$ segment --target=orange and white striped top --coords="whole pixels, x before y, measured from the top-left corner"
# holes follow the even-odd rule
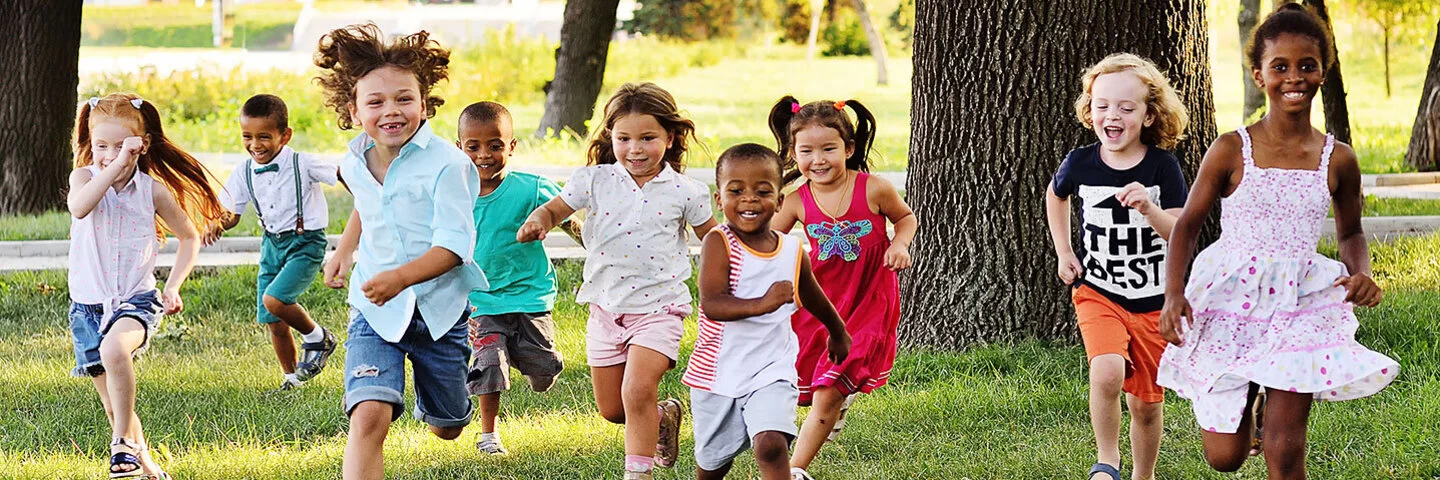
[[[777,381],[797,382],[798,378],[795,364],[799,350],[798,339],[791,326],[791,318],[798,307],[798,299],[768,314],[725,322],[712,321],[706,316],[702,305],[699,315],[699,335],[682,380],[688,386],[722,396],[740,397]],[[782,281],[798,283],[803,241],[780,233],[777,248],[771,252],[758,252],[745,245],[724,225],[718,228],[725,237],[728,248],[730,273],[729,281],[731,294],[740,299],[754,299],[763,297],[774,283]]]

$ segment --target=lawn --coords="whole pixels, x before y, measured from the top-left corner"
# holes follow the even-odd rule
[[[1029,341],[950,352],[906,350],[897,361],[891,384],[857,402],[839,444],[828,446],[812,471],[819,478],[947,478],[998,479],[1079,478],[1094,458],[1086,407],[1086,376],[1082,350],[1072,343]],[[332,369],[298,392],[267,394],[280,380],[267,340],[253,321],[253,267],[200,271],[185,288],[187,312],[165,320],[153,347],[139,364],[140,415],[164,465],[180,479],[266,478],[305,479],[338,478],[347,422],[340,410],[341,376]],[[1316,406],[1311,421],[1310,465],[1313,478],[1435,478],[1440,472],[1440,355],[1433,341],[1440,319],[1440,234],[1374,246],[1375,270],[1388,295],[1382,307],[1360,311],[1360,341],[1401,361],[1403,373],[1391,387],[1370,399]],[[10,461],[2,476],[20,478],[96,478],[107,455],[108,430],[89,381],[67,377],[73,363],[65,314],[67,303],[63,271],[0,274],[0,355],[10,363],[1,375],[0,449]],[[584,312],[572,302],[580,265],[563,262],[557,312],[558,344],[569,364],[554,390],[538,395],[519,386],[504,398],[500,428],[512,453],[504,458],[483,457],[475,451],[473,429],[455,443],[434,439],[408,414],[394,425],[387,450],[387,473],[393,478],[420,479],[479,478],[614,478],[621,456],[621,429],[599,419],[592,404],[583,347]],[[1166,408],[1166,439],[1158,465],[1161,478],[1213,479],[1237,478],[1205,470],[1197,430],[1187,403],[1172,396]],[[323,325],[342,331],[346,316],[341,294],[314,284],[302,299]],[[689,423],[685,424],[680,465],[656,478],[689,478],[693,468]],[[688,397],[676,371],[661,386],[662,396]],[[732,479],[756,476],[753,460],[741,457]],[[1263,464],[1251,461],[1238,478],[1262,478]],[[691,323],[681,355],[688,355],[695,333]]]

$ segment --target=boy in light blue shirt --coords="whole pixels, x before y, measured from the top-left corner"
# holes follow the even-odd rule
[[[349,284],[348,303],[352,306],[346,357],[344,406],[351,423],[342,469],[346,479],[383,478],[383,445],[391,423],[404,411],[405,359],[412,362],[416,396],[415,416],[437,436],[449,440],[459,437],[474,411],[464,385],[471,349],[467,340],[468,292],[486,285],[485,278],[471,258],[475,235],[472,207],[479,188],[477,172],[461,151],[435,135],[427,121],[443,101],[430,93],[434,82],[445,78],[449,53],[421,32],[389,42],[373,23],[334,30],[321,39],[316,64],[324,70],[319,80],[343,130],[357,123],[365,130],[351,142],[339,174],[354,197],[354,208],[333,259],[324,267],[327,286],[342,288],[353,263],[355,277]]]

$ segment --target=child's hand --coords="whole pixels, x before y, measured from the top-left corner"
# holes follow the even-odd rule
[[[1354,275],[1339,278],[1331,286],[1342,286],[1348,291],[1344,301],[1360,306],[1373,307],[1379,304],[1383,296],[1382,290],[1367,273],[1358,273]]]
[[[324,284],[333,289],[341,289],[346,288],[348,276],[353,265],[353,260],[347,255],[335,254],[324,266]]]
[[[1115,195],[1117,200],[1122,204],[1136,210],[1143,215],[1149,215],[1154,208],[1154,204],[1151,202],[1149,194],[1145,187],[1141,184],[1137,182],[1131,182]]]
[[[224,226],[218,225],[211,230],[202,235],[201,240],[203,246],[210,246],[222,236],[225,230]]]
[[[1073,285],[1079,278],[1083,277],[1084,269],[1082,264],[1076,256],[1072,253],[1066,253],[1057,259],[1057,276],[1067,285]]]
[[[120,151],[116,157],[107,167],[119,170],[124,170],[136,164],[141,151],[144,147],[144,142],[142,138],[138,136],[133,136],[124,138]]]
[[[899,243],[892,243],[884,255],[884,262],[885,266],[893,271],[898,272],[907,269],[911,266],[911,257],[907,246]]]
[[[537,221],[527,221],[517,230],[517,242],[524,243],[539,240],[544,240],[546,236],[547,230]]]
[[[411,285],[402,278],[397,270],[392,269],[379,273],[361,285],[362,293],[373,303],[378,306],[382,306],[404,289]]]
[[[848,333],[843,333],[840,337],[830,336],[827,343],[828,357],[832,364],[839,365],[847,358],[850,351],[852,341]]]
[[[1193,321],[1191,306],[1182,294],[1167,294],[1164,306],[1159,319],[1159,332],[1166,341],[1175,345],[1181,345],[1184,332],[1188,330]]]
[[[181,298],[177,287],[173,288],[168,286],[162,290],[160,301],[164,309],[164,313],[168,315],[180,313],[183,309],[183,301]]]
[[[773,312],[786,304],[794,301],[794,287],[791,281],[782,281],[773,283],[763,298],[765,302],[767,312]]]

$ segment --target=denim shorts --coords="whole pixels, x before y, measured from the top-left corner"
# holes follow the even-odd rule
[[[380,401],[394,405],[392,420],[398,419],[404,410],[405,359],[411,360],[417,401],[414,417],[429,425],[440,428],[462,427],[470,423],[473,410],[466,387],[467,364],[472,352],[468,337],[468,323],[464,316],[439,340],[432,340],[428,327],[417,310],[408,329],[399,342],[389,342],[378,335],[359,311],[352,308],[346,344],[344,409],[348,416],[361,401]],[[468,317],[468,310],[462,314]]]
[[[132,357],[138,357],[148,346],[155,332],[161,307],[156,290],[151,290],[133,296],[125,300],[116,309],[112,320],[102,332],[100,323],[104,314],[104,306],[99,304],[84,304],[72,302],[69,315],[76,365],[71,374],[77,377],[96,377],[105,373],[101,360],[99,349],[105,335],[118,319],[125,317],[136,319],[145,328],[146,334],[143,343],[132,353]]]

